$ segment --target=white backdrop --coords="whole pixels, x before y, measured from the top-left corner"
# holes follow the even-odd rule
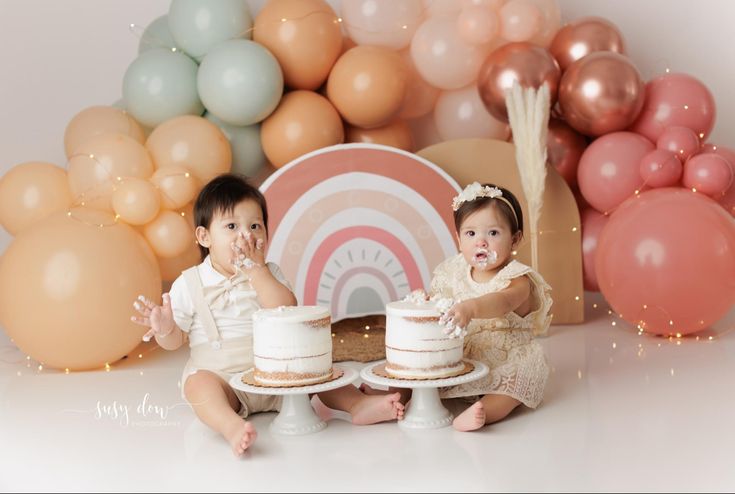
[[[121,97],[123,74],[137,53],[138,39],[128,28],[131,23],[144,27],[154,19],[168,12],[169,0],[0,0],[0,50],[3,55],[0,73],[0,176],[20,162],[38,160],[64,165],[63,134],[66,124],[78,112],[87,106],[112,104]],[[735,0],[559,0],[564,20],[590,15],[602,16],[614,22],[621,30],[627,43],[627,51],[645,79],[661,74],[666,68],[691,74],[706,84],[714,95],[718,113],[711,141],[735,147],[735,49],[729,35],[735,15]],[[9,245],[11,237],[0,227],[0,253]],[[257,12],[265,0],[252,0],[253,12]],[[337,6],[340,1],[334,0],[330,4]]]

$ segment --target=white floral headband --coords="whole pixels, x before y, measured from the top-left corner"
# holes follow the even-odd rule
[[[515,219],[517,225],[519,224],[517,215],[513,206],[507,198],[503,197],[502,191],[497,187],[483,186],[478,182],[475,181],[465,187],[463,191],[453,199],[452,207],[455,212],[460,208],[463,203],[473,201],[477,199],[486,197],[499,200],[505,203],[510,209]]]

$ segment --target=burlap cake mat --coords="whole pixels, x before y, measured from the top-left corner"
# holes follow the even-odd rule
[[[345,319],[332,323],[333,357],[333,362],[351,361],[368,362],[385,359],[385,315],[373,315],[362,317]]]
[[[313,386],[330,382],[340,378],[344,373],[342,369],[332,368],[332,376],[328,379],[317,383],[295,384],[266,384],[255,381],[253,374],[254,374],[254,369],[250,369],[244,373],[241,380],[244,383],[252,386],[264,388],[289,388]]]
[[[445,379],[462,376],[473,371],[475,366],[472,363],[465,360],[463,361],[464,367],[451,374],[439,378],[433,377],[397,377],[390,374],[385,370],[385,364],[380,364],[372,369],[372,373],[378,376],[390,379],[401,380],[421,381]]]

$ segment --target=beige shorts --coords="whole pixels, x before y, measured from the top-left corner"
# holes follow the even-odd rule
[[[256,394],[247,392],[232,388],[241,405],[238,413],[242,418],[246,418],[251,414],[263,412],[280,411],[283,399],[283,396]],[[200,370],[206,370],[217,375],[229,385],[229,381],[233,374],[217,370],[198,368],[194,366],[190,360],[185,367],[181,381],[181,392],[182,398],[186,399],[184,392],[184,386],[186,379]]]

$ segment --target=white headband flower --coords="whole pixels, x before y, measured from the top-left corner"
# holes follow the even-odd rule
[[[502,197],[502,192],[498,187],[483,186],[478,182],[473,182],[465,187],[465,189],[457,196],[453,200],[452,205],[453,211],[457,211],[464,202],[472,201],[478,198],[484,197],[495,198]]]

